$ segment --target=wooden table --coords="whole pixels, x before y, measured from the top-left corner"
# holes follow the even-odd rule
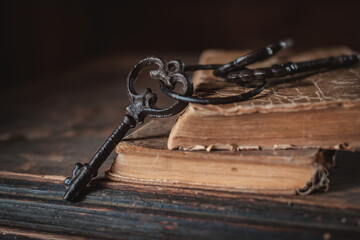
[[[360,153],[341,152],[337,153],[337,166],[330,171],[330,191],[326,193],[317,193],[307,196],[277,196],[223,193],[219,192],[114,183],[100,177],[87,189],[87,194],[80,202],[72,203],[63,200],[64,188],[63,183],[64,177],[70,175],[76,162],[87,162],[103,142],[122,119],[123,109],[128,103],[125,91],[125,80],[128,72],[141,56],[127,56],[90,62],[67,73],[16,85],[1,90],[0,101],[1,116],[0,121],[0,230],[0,238],[11,239],[33,238],[48,239],[78,238],[121,239],[233,239],[360,239]],[[142,82],[137,86],[154,88],[157,82]],[[111,160],[115,157],[114,152],[108,161],[100,170],[100,174],[111,164]],[[196,56],[183,56],[187,61],[196,62]]]

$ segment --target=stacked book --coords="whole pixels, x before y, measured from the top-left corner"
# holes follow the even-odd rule
[[[178,119],[154,119],[127,137],[116,148],[118,155],[111,167],[105,174],[109,179],[118,181],[195,189],[204,189],[220,191],[245,192],[268,194],[308,194],[316,190],[325,191],[329,189],[329,177],[327,169],[335,165],[336,149],[355,151],[360,144],[360,65],[323,72],[314,72],[276,79],[269,79],[265,91],[248,101],[223,105],[206,105],[190,104]],[[213,76],[212,71],[204,70],[195,73],[193,77],[196,95],[203,97],[224,97],[242,93],[250,89]],[[262,67],[290,61],[296,62],[355,53],[346,47],[315,49],[307,52],[293,53],[287,50],[268,60],[251,65],[250,67]],[[231,51],[207,50],[200,56],[200,64],[213,64],[226,63],[248,52],[246,51]]]

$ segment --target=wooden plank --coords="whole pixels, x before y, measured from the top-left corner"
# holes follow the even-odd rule
[[[76,237],[74,236],[61,234],[61,235],[57,234],[49,233],[38,231],[29,230],[16,228],[2,227],[0,225],[0,233],[1,239],[30,239],[51,240],[59,240],[63,239],[76,240],[85,239],[82,237]]]
[[[332,239],[341,238],[355,239],[360,237],[359,219],[360,215],[359,211],[348,210],[298,204],[289,204],[285,202],[275,202],[270,199],[252,199],[245,197],[237,199],[212,196],[204,198],[203,196],[184,196],[159,193],[141,192],[134,189],[120,191],[95,187],[89,188],[87,196],[80,202],[72,203],[62,200],[64,189],[63,185],[54,183],[38,182],[0,178],[0,226],[43,231],[56,234],[72,234],[76,236],[110,238],[147,239],[152,238],[195,238],[200,239],[212,237],[219,239],[226,239],[237,236],[247,236],[253,238],[263,238],[271,236],[277,239],[283,239],[305,237],[311,239],[331,234]]]

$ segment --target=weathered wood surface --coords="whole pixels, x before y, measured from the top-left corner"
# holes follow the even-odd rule
[[[72,203],[62,200],[65,188],[62,184],[64,177],[70,175],[75,163],[88,161],[121,119],[124,108],[128,102],[125,92],[125,79],[128,71],[138,59],[131,58],[126,60],[115,60],[104,62],[53,78],[51,82],[46,79],[34,81],[31,85],[23,85],[1,90],[0,99],[0,231],[2,239],[26,239],[30,238],[47,239],[91,238],[148,239],[168,238],[181,239],[227,239],[231,238],[254,239],[360,239],[360,233],[360,158],[359,154],[339,153],[337,166],[330,171],[330,192],[323,194],[315,194],[303,197],[268,196],[245,194],[226,194],[220,192],[157,187],[146,185],[121,185],[101,179],[93,183],[86,197],[80,202]],[[156,81],[139,84],[152,87],[157,85]],[[112,163],[110,158],[101,171],[106,169]]]
[[[331,236],[331,239],[357,239],[360,234],[358,210],[330,208],[306,204],[275,201],[260,196],[240,195],[236,198],[212,196],[171,194],[165,192],[137,191],[138,187],[130,186],[122,186],[119,191],[108,189],[94,185],[87,190],[88,194],[81,202],[72,203],[62,200],[64,187],[57,180],[35,181],[8,179],[3,176],[0,180],[1,212],[0,224],[8,229],[13,228],[42,231],[52,234],[72,234],[85,237],[142,239],[161,238],[185,238],[202,239],[212,237],[218,239],[226,239],[237,236],[263,239],[270,236],[276,239],[302,238],[309,239]]]

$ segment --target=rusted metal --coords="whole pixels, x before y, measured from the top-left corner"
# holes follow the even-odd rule
[[[66,200],[75,200],[85,188],[89,181],[96,176],[99,168],[122,139],[130,128],[142,123],[147,116],[160,118],[173,116],[183,110],[189,102],[201,104],[224,104],[245,101],[258,94],[266,87],[266,79],[274,77],[283,77],[297,73],[325,69],[330,69],[349,66],[360,62],[360,55],[348,55],[323,59],[294,63],[290,62],[285,64],[276,65],[266,68],[250,69],[246,68],[249,64],[269,58],[281,50],[292,45],[292,40],[286,40],[251,52],[227,64],[195,65],[185,67],[183,62],[178,60],[174,60],[166,62],[160,58],[150,57],[144,59],[138,63],[130,73],[127,80],[127,92],[130,100],[130,104],[126,109],[126,113],[122,122],[115,130],[93,157],[89,163],[83,164],[77,163],[72,176],[66,179],[64,183],[67,188],[64,198]],[[242,94],[228,97],[216,98],[201,98],[193,96],[193,83],[191,77],[185,73],[198,70],[212,70],[215,76],[224,78],[225,80],[235,82],[241,85],[257,80],[258,84],[255,88]],[[140,71],[145,67],[154,65],[158,68],[149,72],[152,79],[159,80],[160,88],[166,95],[178,101],[170,107],[161,109],[156,106],[157,96],[149,89],[140,94],[136,92],[134,85]],[[177,83],[181,83],[183,87],[183,94],[172,92]]]

